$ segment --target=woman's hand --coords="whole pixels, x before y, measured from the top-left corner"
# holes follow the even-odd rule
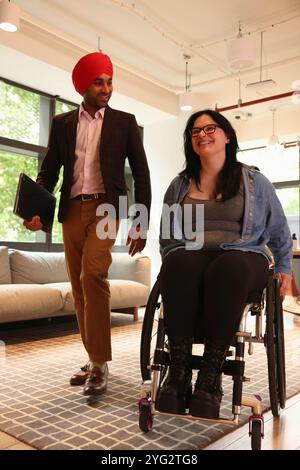
[[[287,295],[291,292],[292,286],[292,275],[288,274],[284,272],[279,272],[275,274],[275,277],[279,279],[280,283],[280,295],[283,296]]]

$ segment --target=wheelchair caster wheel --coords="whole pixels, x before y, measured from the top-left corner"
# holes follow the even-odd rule
[[[249,434],[251,437],[251,449],[254,450],[261,450],[261,439],[263,438],[264,434],[263,421],[262,417],[256,416],[251,416],[249,420]]]
[[[147,398],[142,398],[139,402],[139,426],[141,431],[145,433],[146,433],[152,430],[153,424],[153,415],[151,409],[151,403],[149,399]]]

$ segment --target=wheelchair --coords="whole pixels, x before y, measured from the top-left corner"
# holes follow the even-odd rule
[[[222,369],[222,373],[232,377],[233,384],[232,399],[232,419],[221,418],[215,419],[209,419],[194,417],[188,414],[182,415],[168,415],[188,418],[205,422],[226,424],[233,427],[237,425],[242,406],[250,407],[252,413],[249,419],[249,435],[251,439],[251,449],[256,450],[261,450],[261,440],[264,435],[264,420],[261,407],[261,399],[257,394],[252,398],[242,397],[243,383],[250,380],[244,376],[245,362],[245,347],[248,342],[248,354],[253,354],[253,343],[263,343],[265,347],[267,356],[269,393],[271,410],[274,417],[278,417],[281,409],[285,408],[286,396],[285,357],[283,316],[279,280],[274,277],[274,270],[270,267],[267,286],[263,292],[253,292],[248,296],[247,303],[242,314],[239,329],[235,335],[231,350],[228,354]],[[141,431],[145,433],[151,431],[155,414],[167,415],[155,409],[156,398],[170,363],[167,338],[165,330],[163,314],[163,306],[160,293],[160,281],[158,276],[149,297],[145,312],[142,329],[140,349],[140,367],[142,379],[141,397],[139,401],[139,426]],[[192,368],[201,371],[202,355],[192,355]],[[254,327],[247,331],[247,319],[249,314],[254,317]]]

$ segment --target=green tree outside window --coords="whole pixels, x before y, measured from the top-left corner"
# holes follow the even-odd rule
[[[13,209],[20,172],[24,172],[33,179],[35,179],[37,172],[37,158],[22,155],[10,152],[0,151],[0,185],[2,189],[0,193],[1,221],[0,226],[0,240],[11,241],[34,242],[36,241],[36,235],[26,229],[23,225],[22,219],[13,214]]]
[[[0,82],[0,107],[1,111],[0,118],[0,135],[3,137],[34,144],[39,144],[40,128],[40,95],[28,91],[21,88],[15,87],[4,82]]]

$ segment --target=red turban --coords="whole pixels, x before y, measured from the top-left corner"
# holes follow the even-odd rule
[[[73,70],[72,74],[72,78],[73,84],[76,90],[79,94],[83,95],[96,78],[100,76],[103,73],[107,74],[109,77],[113,77],[113,66],[110,58],[106,55],[100,52],[94,52],[88,54],[84,56],[78,61]]]

